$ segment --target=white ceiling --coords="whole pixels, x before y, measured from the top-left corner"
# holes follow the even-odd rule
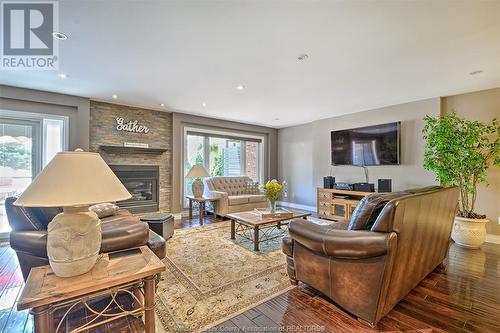
[[[165,103],[167,110],[190,113],[275,127],[283,127],[334,116],[422,99],[496,87],[500,86],[500,1],[330,1],[326,2],[314,1],[105,1],[60,1],[60,30],[69,36],[68,40],[60,43],[60,70],[71,77],[65,80],[48,71],[0,72],[0,83],[4,84],[84,96],[126,104],[161,109],[159,103]],[[296,57],[306,52],[310,57],[301,63]],[[470,71],[483,70],[481,74],[470,76]],[[242,83],[246,88],[241,91],[234,87]],[[111,98],[112,94],[119,94],[117,101]]]

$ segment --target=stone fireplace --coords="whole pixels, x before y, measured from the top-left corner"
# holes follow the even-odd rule
[[[112,170],[131,194],[133,198],[123,201],[117,202],[118,206],[125,208],[134,213],[140,213],[155,212],[159,211],[159,166],[131,165],[109,165]]]
[[[172,167],[171,156],[172,114],[168,112],[157,111],[115,104],[91,101],[90,114],[90,150],[100,153],[103,158],[133,195],[132,199],[119,203],[120,206],[139,214],[156,211],[171,213],[171,173]],[[141,126],[147,126],[147,133],[142,132],[117,130],[117,118],[122,118],[125,123],[137,121]],[[125,142],[147,144],[147,147],[125,147]]]

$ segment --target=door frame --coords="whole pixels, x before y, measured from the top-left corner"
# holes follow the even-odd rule
[[[258,151],[258,173],[259,183],[263,183],[266,175],[267,174],[265,166],[265,157],[268,152],[267,149],[267,139],[266,135],[257,134],[242,132],[236,130],[228,129],[227,130],[210,128],[190,124],[183,127],[182,136],[181,156],[180,160],[181,166],[180,170],[182,170],[180,176],[180,204],[181,210],[185,209],[185,197],[185,175],[184,171],[187,152],[187,138],[188,132],[196,132],[208,136],[211,134],[215,136],[224,136],[237,138],[241,138],[242,142],[245,138],[252,139],[256,139],[260,140],[260,143]],[[205,156],[209,156],[209,145],[205,143],[204,152]],[[204,160],[204,164],[209,162]]]
[[[40,171],[42,163],[42,150],[41,121],[37,120],[32,120],[7,117],[0,117],[0,124],[6,124],[26,126],[31,126],[32,130],[32,148],[31,150],[32,168],[31,172],[32,176],[32,181]],[[9,236],[9,232],[0,232],[0,241],[6,240]]]

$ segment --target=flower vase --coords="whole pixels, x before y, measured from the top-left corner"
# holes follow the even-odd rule
[[[274,200],[269,200],[269,209],[270,213],[274,214],[276,210],[276,201]]]

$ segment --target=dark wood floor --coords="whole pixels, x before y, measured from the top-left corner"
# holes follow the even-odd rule
[[[304,332],[320,331],[325,332],[369,332],[378,331],[389,332],[393,331],[450,332],[500,332],[500,245],[487,243],[478,250],[465,250],[452,243],[449,251],[449,255],[444,269],[438,269],[432,273],[423,281],[385,317],[381,320],[375,329],[368,328],[341,310],[324,296],[304,285],[264,303],[220,325],[217,329],[224,327],[227,332],[230,328],[269,327],[267,331],[276,332],[288,328],[291,333],[302,327]]]
[[[371,332],[379,331],[386,332],[406,331],[413,332],[500,332],[500,245],[486,243],[480,250],[464,250],[455,245],[451,245],[445,268],[433,272],[388,314],[373,330],[361,324],[319,293],[303,285],[264,303],[218,326],[210,331],[239,332]],[[23,332],[31,332],[33,325],[31,316],[26,311],[16,312],[15,303],[22,287],[23,281],[14,252],[7,246],[0,246],[0,333]],[[97,332],[136,332],[140,330],[136,320],[123,320],[102,328]],[[174,224],[177,229],[198,226],[198,219],[191,220],[184,218]],[[204,220],[204,224],[215,223],[210,216]]]

